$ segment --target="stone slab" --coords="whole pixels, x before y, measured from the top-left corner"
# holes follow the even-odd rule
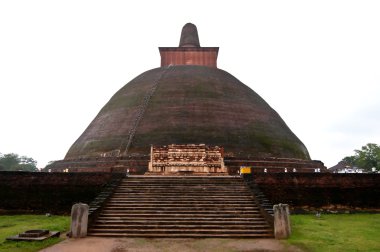
[[[20,234],[6,238],[6,240],[21,241],[42,241],[52,237],[58,237],[60,236],[60,232],[58,231],[49,231],[49,233],[39,237],[24,237],[20,236]]]
[[[275,238],[278,239],[288,239],[291,234],[291,230],[289,214],[289,206],[286,204],[279,204],[273,206],[274,216],[274,230]]]
[[[86,237],[87,235],[88,222],[89,206],[86,204],[81,203],[77,203],[72,206],[71,217],[71,237],[75,238],[79,238]]]

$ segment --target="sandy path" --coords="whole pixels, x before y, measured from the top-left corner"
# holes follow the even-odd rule
[[[223,251],[234,252],[286,252],[303,252],[300,249],[293,246],[290,246],[283,242],[273,239],[155,239],[133,238],[104,238],[86,237],[88,238],[76,239],[67,239],[57,244],[45,249],[41,250],[43,252],[157,252],[196,252],[200,251],[209,252],[219,252]]]

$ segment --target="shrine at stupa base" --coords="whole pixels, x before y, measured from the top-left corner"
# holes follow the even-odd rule
[[[173,144],[166,146],[151,146],[151,151],[150,160],[148,168],[148,174],[161,174],[165,175],[180,174],[191,174],[208,175],[227,174],[227,170],[224,164],[224,157],[223,148],[216,146],[212,147],[204,144],[195,144],[179,145]]]

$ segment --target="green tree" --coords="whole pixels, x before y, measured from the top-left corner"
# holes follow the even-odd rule
[[[352,166],[353,166],[357,165],[355,164],[356,160],[356,156],[348,156],[342,159],[344,160],[341,161],[344,161],[348,164]]]
[[[355,150],[355,155],[353,156],[348,156],[344,158],[343,157],[343,161],[347,162],[348,164],[362,168],[368,171],[372,171],[373,166],[374,167],[379,171],[380,169],[380,146],[376,144],[372,143],[368,143],[367,145],[363,146],[362,146],[361,150]]]
[[[37,163],[34,159],[26,156],[20,156],[17,154],[13,153],[5,154],[1,154],[0,152],[0,170],[5,171],[31,171],[33,172],[38,171],[37,166],[36,168]]]

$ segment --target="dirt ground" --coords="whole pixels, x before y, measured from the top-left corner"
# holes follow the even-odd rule
[[[106,238],[86,237],[88,238],[76,239],[67,239],[57,244],[40,251],[45,252],[129,252],[213,252],[297,252],[302,252],[303,250],[293,246],[287,245],[285,242],[273,239],[216,239],[212,238],[202,239],[155,239],[133,238]]]

